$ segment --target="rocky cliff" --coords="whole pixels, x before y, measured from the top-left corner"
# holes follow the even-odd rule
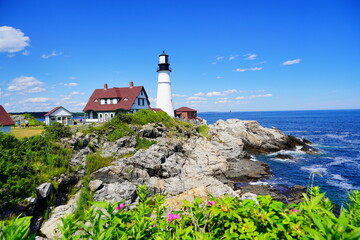
[[[269,129],[261,126],[255,121],[243,121],[235,119],[225,121],[221,120],[212,125],[208,125],[208,137],[202,136],[195,126],[185,131],[179,127],[174,131],[167,128],[161,124],[149,124],[141,126],[131,126],[138,136],[157,141],[147,149],[136,150],[136,135],[122,137],[114,142],[110,142],[100,135],[76,133],[72,139],[62,139],[63,144],[74,148],[76,153],[71,161],[74,165],[84,166],[86,155],[94,151],[100,151],[103,156],[110,156],[115,159],[110,166],[102,168],[92,173],[89,187],[93,193],[94,201],[125,201],[130,204],[136,201],[136,189],[139,184],[146,184],[153,194],[159,193],[166,194],[170,208],[177,208],[182,199],[191,199],[196,196],[201,196],[205,198],[210,194],[216,197],[226,194],[242,198],[253,197],[249,192],[256,193],[268,194],[281,199],[281,195],[272,186],[257,186],[252,188],[246,183],[271,177],[271,170],[265,163],[254,160],[250,154],[270,153],[286,149],[295,149],[300,145],[309,149],[304,141],[293,137],[287,136],[275,128]],[[51,233],[57,224],[50,225],[45,223],[41,230],[43,235],[51,238]],[[296,195],[305,189],[298,186],[293,189],[289,189],[288,194],[294,193],[292,201],[296,201]],[[59,220],[61,216],[58,211],[56,216]],[[83,174],[83,170],[79,169],[79,175]],[[54,218],[48,221],[54,222]]]

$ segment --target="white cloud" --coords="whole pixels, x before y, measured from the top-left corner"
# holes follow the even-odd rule
[[[270,94],[266,94],[262,95],[257,95],[245,96],[241,96],[234,98],[237,100],[249,99],[260,98],[267,97],[271,97],[274,95]]]
[[[26,56],[30,54],[30,52],[26,50],[22,52],[22,55]]]
[[[214,102],[216,104],[222,104],[231,103],[231,101],[226,98],[220,98],[219,100]]]
[[[292,60],[289,60],[282,63],[281,65],[288,65],[297,64],[301,62],[301,59],[296,59]]]
[[[215,58],[217,59],[215,60],[219,61],[224,59],[224,56],[220,56]]]
[[[216,79],[222,79],[224,77],[218,76],[217,75]]]
[[[249,53],[245,55],[243,56],[245,56],[244,60],[255,60],[257,56],[258,55],[254,54]]]
[[[38,87],[44,85],[44,83],[38,80],[34,77],[21,76],[12,80],[12,81],[7,89],[7,90],[12,91],[16,91],[33,92],[37,92],[42,91],[45,89]]]
[[[259,65],[267,63],[267,61],[262,61],[260,62],[251,64],[254,65]]]
[[[187,95],[181,94],[172,94],[173,97],[187,97]]]
[[[215,64],[213,65],[217,64],[217,62],[213,62],[210,64]]]
[[[237,58],[235,56],[231,56],[230,55],[229,60],[235,60]]]
[[[28,103],[26,102],[35,103],[44,103],[49,101],[50,100],[52,99],[45,97],[39,97],[37,98],[28,98],[21,101],[19,102],[22,103]]]
[[[34,93],[41,92],[45,91],[45,88],[39,87],[33,87],[35,88],[31,88],[26,91],[29,93]]]
[[[8,56],[7,57],[11,58],[15,57],[15,54],[14,53],[10,53],[6,55]]]
[[[71,76],[69,78],[70,80],[74,80],[78,78],[77,77]]]
[[[30,39],[26,36],[24,36],[24,34],[20,29],[16,29],[12,27],[5,26],[1,26],[3,27],[0,27],[0,52],[14,53],[17,52],[22,51],[25,47],[29,46]]]
[[[264,69],[261,67],[252,67],[254,68],[250,68],[244,69],[238,68],[233,71],[237,72],[241,72],[252,71],[256,71]]]
[[[236,89],[229,89],[231,90],[227,90],[220,92],[217,91],[209,92],[205,95],[209,97],[220,96],[224,96],[234,93],[238,92],[237,91]]]
[[[194,96],[190,96],[192,97],[189,97],[185,100],[194,100],[199,101],[208,100],[206,98],[202,97]]]
[[[71,95],[80,95],[81,93],[77,91],[74,91],[69,94]]]
[[[201,101],[193,100],[191,101],[187,101],[186,104],[194,104],[203,103],[207,103],[207,101]]]
[[[194,94],[194,96],[202,96],[206,95],[202,92],[197,92],[199,93]]]
[[[79,84],[74,82],[72,83],[65,83],[64,86],[71,87],[78,86]]]
[[[50,54],[46,55],[47,54],[42,54],[42,56],[41,57],[45,59],[46,59],[50,57],[58,56],[63,54],[63,52],[56,52],[54,49]]]

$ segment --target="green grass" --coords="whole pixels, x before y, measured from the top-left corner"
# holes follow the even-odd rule
[[[199,133],[203,134],[201,135],[207,138],[210,138],[210,135],[208,133],[209,128],[208,126],[204,124],[205,125],[201,125],[197,127],[199,128],[197,129]]]
[[[145,138],[143,138],[136,136],[136,140],[137,144],[136,147],[137,151],[139,149],[147,149],[152,145],[156,143],[157,142],[153,140],[149,140]]]
[[[26,137],[30,137],[38,135],[41,135],[44,131],[44,126],[37,126],[39,127],[21,128],[13,127],[11,130],[13,135],[18,139],[21,139]]]

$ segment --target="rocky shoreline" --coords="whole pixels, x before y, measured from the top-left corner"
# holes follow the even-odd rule
[[[251,154],[264,154],[277,152],[281,150],[290,150],[301,149],[309,153],[315,153],[316,149],[312,148],[306,140],[287,136],[276,128],[265,128],[255,121],[243,121],[235,119],[231,119],[226,121],[220,120],[214,124],[208,126],[208,137],[202,136],[195,127],[185,131],[179,127],[176,132],[170,130],[160,123],[141,126],[131,126],[138,136],[157,141],[147,149],[136,150],[136,136],[129,136],[123,137],[114,142],[108,142],[104,137],[91,133],[86,135],[78,131],[72,138],[60,139],[64,147],[72,147],[75,151],[71,163],[79,168],[78,175],[79,179],[84,173],[85,159],[88,154],[98,151],[105,157],[111,156],[115,159],[110,166],[102,168],[92,173],[89,187],[93,194],[94,201],[106,201],[110,202],[123,201],[129,206],[136,201],[136,189],[139,184],[147,185],[152,194],[165,194],[168,200],[169,209],[176,209],[184,199],[190,200],[196,196],[201,196],[205,198],[210,194],[217,197],[227,194],[231,196],[242,198],[254,198],[258,195],[270,195],[274,198],[289,203],[297,203],[300,199],[301,193],[305,192],[305,187],[299,186],[292,187],[263,185],[250,185],[251,182],[264,180],[272,176],[271,170],[267,164],[254,160]],[[54,229],[56,229],[61,217],[75,209],[76,198],[73,197],[69,204],[57,206],[48,220],[42,224],[39,235],[50,239],[54,238]]]

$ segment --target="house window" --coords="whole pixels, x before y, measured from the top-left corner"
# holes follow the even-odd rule
[[[105,99],[101,99],[101,104],[105,104]]]
[[[111,99],[107,99],[107,104],[111,104]]]
[[[138,98],[138,105],[140,106],[144,106],[144,99],[142,98]]]
[[[128,97],[127,99],[125,96],[124,101],[128,101]]]
[[[99,115],[99,119],[102,120],[103,116],[101,112]]]
[[[112,113],[110,113],[110,118],[113,118],[114,116],[114,114]]]
[[[98,102],[98,99],[95,99],[94,102]]]

